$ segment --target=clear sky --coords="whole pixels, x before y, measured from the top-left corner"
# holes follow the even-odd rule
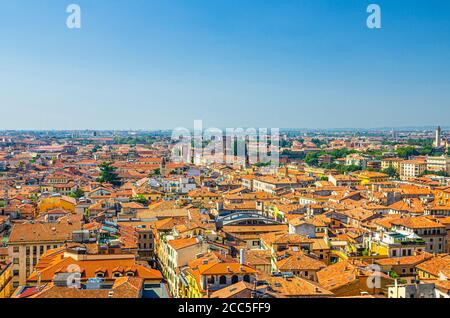
[[[168,129],[181,126],[192,128],[194,119],[202,119],[205,127],[277,127],[281,128],[392,127],[423,125],[450,125],[450,0],[140,0],[0,0],[0,91],[1,129]],[[82,11],[82,29],[72,31],[66,27],[66,7],[71,3],[79,4]],[[368,29],[366,8],[371,3],[380,4],[382,11],[382,30]]]

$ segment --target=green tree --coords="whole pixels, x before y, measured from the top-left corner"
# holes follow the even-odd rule
[[[439,176],[448,177],[448,174],[444,171],[433,171],[425,170],[424,172],[419,175],[419,177],[421,177],[427,175],[435,175]]]
[[[400,158],[402,158],[406,159],[412,156],[416,156],[420,154],[418,150],[416,148],[412,147],[404,147],[397,149],[397,151],[396,152]]]
[[[84,192],[79,188],[78,187],[75,191],[68,195],[71,197],[78,199],[84,196]]]
[[[100,176],[97,180],[98,182],[103,183],[109,183],[115,186],[120,186],[121,184],[121,180],[117,173],[116,172],[117,169],[110,164],[112,163],[106,162],[100,165]]]
[[[311,166],[317,166],[318,162],[318,157],[324,153],[321,152],[309,152],[305,157],[304,162],[305,160],[305,163]]]
[[[386,174],[390,176],[388,177],[394,178],[398,177],[397,171],[392,167],[388,167],[388,168],[381,170],[383,171],[381,172]]]
[[[312,144],[313,143],[319,148],[323,145],[327,144],[327,142],[325,141],[323,141],[317,138],[312,138],[314,139],[311,139]]]
[[[283,140],[285,139],[281,140],[280,145],[280,147],[284,148],[288,148],[292,147],[293,142],[290,140]]]
[[[138,195],[134,197],[130,200],[133,202],[136,202],[141,204],[146,205],[148,204],[148,200],[142,195]]]
[[[272,161],[268,161],[270,162],[259,162],[254,165],[257,167],[267,167],[271,165],[272,163]]]
[[[99,145],[95,145],[91,151],[91,153],[95,153],[99,151],[101,148]]]
[[[394,271],[389,271],[389,276],[394,279],[400,278],[399,277],[399,275]]]
[[[336,167],[336,168],[340,174],[343,174],[347,172],[353,172],[358,171],[363,169],[360,166],[356,165],[340,165]]]

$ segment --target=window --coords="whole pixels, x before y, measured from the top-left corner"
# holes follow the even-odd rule
[[[227,280],[226,277],[227,276],[222,275],[221,277],[220,275],[219,282],[221,285],[225,285]]]
[[[208,279],[208,283],[210,284],[214,284],[215,282],[215,277],[213,276],[209,276]]]
[[[244,275],[243,280],[245,282],[250,282],[250,276],[248,275]]]
[[[237,275],[233,275],[231,280],[232,284],[234,284],[238,282],[239,280]]]
[[[105,273],[101,272],[97,272],[96,275],[96,277],[101,278],[103,278],[105,275]]]
[[[115,278],[121,277],[123,275],[119,272],[114,272],[112,277]]]
[[[19,264],[19,258],[14,258],[13,261],[14,264]]]
[[[18,253],[19,251],[19,247],[13,247],[13,251],[14,253]]]

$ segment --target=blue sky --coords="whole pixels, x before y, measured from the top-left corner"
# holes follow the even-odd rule
[[[390,127],[421,125],[450,125],[450,0],[228,0],[57,0],[0,0],[0,108],[3,118],[0,129],[157,129],[181,127],[192,128],[194,119],[202,119],[205,127],[277,127],[281,128]],[[71,3],[79,4],[82,11],[82,29],[70,31],[66,26],[66,7]],[[366,8],[371,3],[380,4],[382,11],[382,30],[369,30],[366,25]]]

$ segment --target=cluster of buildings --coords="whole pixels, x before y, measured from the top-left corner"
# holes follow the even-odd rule
[[[194,164],[171,161],[171,141],[165,136],[154,137],[151,143],[139,143],[134,135],[124,141],[109,135],[77,136],[64,134],[52,136],[21,132],[9,132],[0,137],[0,298],[300,298],[362,297],[399,298],[450,298],[450,180],[445,173],[450,171],[448,155],[401,158],[396,156],[395,144],[383,142],[384,136],[355,137],[347,134],[282,137],[289,142],[278,166],[215,163],[207,160]],[[306,164],[301,153],[326,152],[320,156],[317,166]],[[358,166],[356,171],[340,172],[335,165]],[[332,150],[353,150],[339,158],[333,157]],[[444,142],[439,129],[434,146],[441,149]],[[395,171],[396,175],[386,173],[387,168]],[[411,133],[404,133],[405,138],[411,138]]]

